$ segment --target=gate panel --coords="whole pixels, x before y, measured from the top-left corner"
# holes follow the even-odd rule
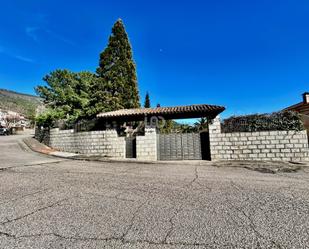
[[[134,137],[127,137],[125,138],[126,144],[126,158],[136,158],[136,138]]]
[[[199,135],[201,135],[201,142],[202,158],[204,160],[211,160],[210,142],[209,136],[209,132],[203,132]]]
[[[176,133],[174,134],[158,134],[158,159],[161,160],[202,160],[201,145],[201,141],[199,133]]]

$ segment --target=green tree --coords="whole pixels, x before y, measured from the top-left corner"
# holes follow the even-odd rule
[[[105,112],[112,111],[124,108],[119,98],[119,95],[110,90],[112,85],[111,83],[107,83],[102,77],[96,77],[96,78],[90,86],[90,96],[91,94],[90,102],[90,106],[87,110],[87,112],[88,116],[93,117],[97,114],[101,112]]]
[[[145,97],[145,101],[144,106],[146,108],[150,108],[151,106],[149,93],[147,92]]]
[[[112,33],[109,39],[108,47],[100,54],[99,66],[97,69],[97,73],[99,77],[96,86],[96,93],[93,97],[95,103],[98,103],[95,108],[97,112],[109,110],[115,110],[121,108],[136,108],[140,107],[139,95],[137,81],[135,64],[133,60],[132,49],[123,23],[120,19],[117,20],[112,29]],[[108,103],[107,105],[103,103]]]
[[[56,121],[60,119],[63,119],[65,115],[64,114],[64,113],[59,110],[50,108],[47,108],[44,112],[36,116],[36,120],[35,118],[36,124],[37,126],[42,127],[40,126],[47,127],[52,127],[54,126]]]
[[[200,118],[196,123],[195,121],[194,126],[196,130],[197,131],[207,131],[208,129],[208,119],[205,117]]]
[[[67,121],[74,122],[82,118],[87,118],[91,112],[90,99],[90,87],[96,79],[95,75],[89,72],[74,73],[68,70],[56,70],[45,76],[43,79],[46,83],[46,86],[38,86],[36,89],[37,94],[42,98],[46,106],[47,110],[36,119],[43,123],[45,119],[50,122],[56,119],[66,119]]]
[[[161,123],[160,126],[160,130],[159,128],[160,133],[164,134],[165,132],[165,134],[172,133],[175,127],[174,122],[173,120],[165,120],[165,122],[163,122],[164,126],[163,127]]]

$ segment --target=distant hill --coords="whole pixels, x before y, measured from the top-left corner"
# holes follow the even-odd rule
[[[0,109],[3,110],[8,110],[16,112],[21,114],[27,117],[33,116],[37,107],[42,105],[42,101],[39,97],[32,95],[21,93],[16,92],[4,89],[0,89]]]

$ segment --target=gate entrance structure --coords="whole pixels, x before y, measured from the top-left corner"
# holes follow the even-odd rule
[[[201,104],[202,105],[194,105],[170,107],[144,108],[128,109],[123,109],[115,111],[97,114],[97,117],[101,123],[105,122],[105,127],[110,127],[111,124],[123,125],[123,123],[139,121],[144,125],[144,135],[130,138],[126,138],[125,148],[126,152],[125,154],[127,158],[135,158],[142,160],[210,160],[210,154],[209,133],[197,133],[157,134],[156,127],[162,121],[175,119],[198,118],[205,117],[209,119],[213,119],[219,114],[225,110],[225,108],[221,106]],[[154,120],[160,121],[156,123],[152,122]]]

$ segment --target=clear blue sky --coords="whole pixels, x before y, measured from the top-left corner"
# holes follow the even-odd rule
[[[274,111],[300,101],[300,94],[305,91],[309,91],[309,0],[276,1],[250,0],[183,1],[179,0],[167,1],[83,1],[79,0],[69,1],[13,0],[15,1],[1,1],[0,16],[0,87],[28,93],[34,93],[33,88],[38,84],[42,84],[42,77],[49,72],[58,68],[76,71],[86,70],[95,71],[98,64],[98,56],[106,45],[113,23],[119,18],[123,19],[131,42],[137,67],[139,84],[142,100],[147,90],[150,92],[152,104],[161,103],[162,106],[203,103],[223,105],[227,107],[225,115]]]

